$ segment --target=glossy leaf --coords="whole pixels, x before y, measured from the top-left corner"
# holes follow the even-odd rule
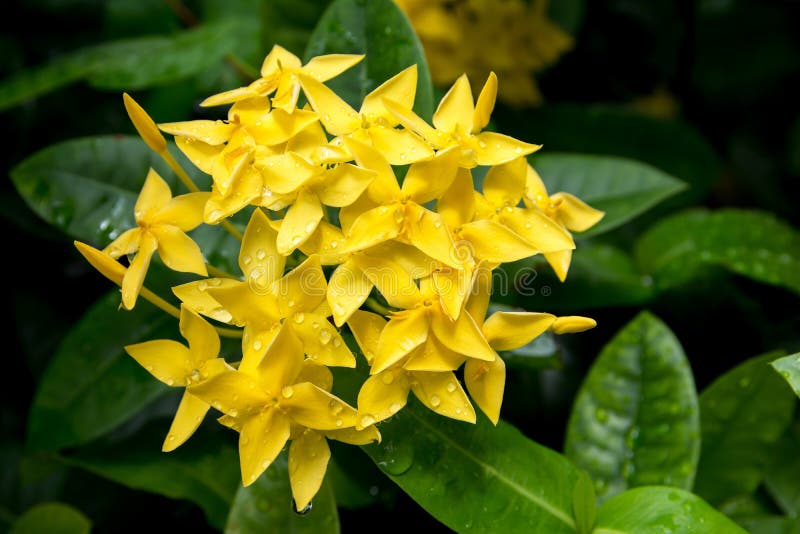
[[[433,91],[423,49],[407,18],[391,0],[337,0],[332,3],[319,21],[309,40],[305,55],[306,60],[318,55],[336,53],[368,54],[361,62],[341,75],[326,83],[355,110],[359,110],[364,97],[382,83],[412,64],[418,64],[418,82],[414,110],[424,118],[429,119],[433,112]]]
[[[568,457],[579,467],[587,470],[595,481],[601,502],[634,486],[667,485],[685,489],[691,488],[700,450],[698,402],[690,366],[678,341],[666,325],[653,315],[643,311],[622,329],[605,347],[589,372],[576,398],[569,422],[565,450]]]
[[[120,309],[120,293],[115,290],[99,300],[72,329],[60,345],[40,380],[28,418],[28,443],[30,447],[51,450],[56,450],[84,443],[104,434],[121,424],[167,390],[167,386],[157,381],[124,352],[123,345],[146,340],[177,336],[177,325],[175,320],[146,302],[140,302],[131,313]]]
[[[383,442],[363,448],[382,470],[430,514],[450,528],[459,532],[513,531],[526,530],[552,533],[575,532],[575,522],[572,511],[573,491],[579,473],[564,457],[524,437],[517,429],[501,421],[496,428],[481,415],[475,425],[450,420],[435,414],[413,401],[390,420],[381,425]]]
[[[772,457],[770,446],[777,442],[790,423],[796,402],[796,397],[768,365],[778,355],[771,353],[744,362],[719,378],[703,391],[700,397],[702,440],[702,449],[694,491],[711,503],[716,505],[738,495],[752,493],[762,480]]]
[[[681,213],[662,220],[647,231],[636,244],[636,257],[642,271],[652,274],[658,287],[664,289],[677,286],[687,281],[704,266],[720,266],[740,275],[788,289],[800,294],[800,233],[768,213],[733,209],[713,211],[695,210]]]
[[[594,235],[613,229],[646,211],[663,200],[685,189],[686,184],[650,165],[631,160],[614,157],[546,152],[531,158],[531,162],[544,181],[550,194],[561,191],[571,193],[595,208],[607,212],[601,221],[582,235]]]
[[[287,460],[285,452],[267,469],[255,483],[247,487],[241,487],[237,492],[225,528],[225,534],[252,534],[266,532],[319,533],[339,533],[339,522],[337,509],[333,493],[327,481],[324,482],[319,492],[313,499],[311,509],[301,514],[295,511],[289,480]]]
[[[89,534],[91,527],[91,521],[80,511],[66,504],[54,502],[50,502],[36,505],[29,509],[12,524],[8,534],[37,534],[41,533],[56,534]]]
[[[103,136],[78,139],[55,144],[36,153],[15,167],[10,174],[18,191],[34,212],[51,224],[72,237],[100,247],[105,246],[125,230],[134,226],[133,208],[149,168],[154,168],[170,185],[174,196],[187,192],[165,164],[138,138],[130,136]],[[200,226],[193,234],[209,262],[230,272],[238,272],[238,241],[219,227]],[[197,170],[170,144],[174,155],[192,175],[201,188],[207,186],[209,178]]]
[[[669,487],[647,486],[629,490],[612,498],[600,508],[593,534],[640,534],[660,532],[679,532],[683,534],[704,534],[708,533],[745,534],[744,530],[700,498],[687,491]]]
[[[771,362],[771,366],[783,377],[795,393],[800,397],[800,353],[789,355]]]
[[[771,465],[764,478],[764,486],[783,512],[788,516],[800,520],[800,479],[797,475],[800,471],[800,434],[800,430],[795,424],[772,449],[772,458]]]
[[[200,72],[221,59],[235,44],[233,37],[235,26],[230,24],[218,24],[184,31],[168,37],[158,36],[140,37],[98,45],[73,52],[60,57],[47,64],[22,71],[0,84],[0,110],[14,106],[22,102],[84,78],[93,86],[103,89],[117,89],[134,90],[178,80]]]
[[[550,151],[563,151],[587,154],[610,155],[628,158],[649,164],[688,184],[689,188],[681,197],[688,199],[702,198],[720,174],[719,160],[708,142],[689,124],[679,121],[655,119],[637,114],[623,108],[601,105],[557,104],[533,110],[497,110],[494,116],[501,132],[531,141],[545,144],[542,155]]]
[[[586,472],[582,472],[577,482],[573,491],[573,509],[576,522],[576,530],[578,534],[587,534],[591,533],[596,519],[597,511],[597,499],[594,484],[589,476]]]
[[[201,507],[211,525],[220,529],[225,525],[227,515],[235,494],[241,483],[236,447],[221,434],[227,430],[206,433],[203,428],[186,443],[174,451],[167,453],[160,451],[168,426],[163,424],[153,424],[136,431],[132,438],[119,442],[90,447],[63,459],[70,465],[81,468],[131,488],[146,491],[175,499],[186,499]]]

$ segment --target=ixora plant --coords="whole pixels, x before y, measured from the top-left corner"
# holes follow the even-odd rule
[[[573,389],[554,384],[568,375],[556,348],[585,342],[606,326],[588,317],[616,306],[639,307],[718,268],[799,293],[800,235],[772,215],[745,210],[693,211],[668,216],[638,236],[626,223],[688,186],[648,164],[617,157],[549,152],[523,135],[529,125],[501,121],[494,103],[505,82],[502,69],[485,77],[458,75],[434,107],[434,91],[423,51],[406,15],[390,0],[335,0],[316,24],[303,59],[277,44],[265,47],[266,58],[243,86],[218,82],[198,102],[195,120],[164,122],[147,100],[124,93],[121,102],[139,136],[106,136],[66,141],[33,155],[11,171],[15,186],[35,212],[75,240],[74,261],[88,270],[85,261],[118,286],[92,307],[65,338],[41,380],[28,419],[28,447],[51,462],[90,472],[124,485],[200,506],[210,527],[238,534],[272,531],[339,532],[338,507],[354,510],[350,518],[404,494],[452,531],[570,534],[792,532],[797,503],[796,459],[800,438],[794,416],[800,384],[800,357],[774,351],[746,361],[721,375],[698,395],[690,362],[670,328],[650,311],[640,311],[607,342]],[[530,439],[506,421],[530,420],[531,374],[568,397],[563,454]],[[168,78],[171,68],[150,72],[145,58],[130,70],[108,58],[135,42],[78,54],[81,70],[55,70],[99,84],[128,79],[131,91]],[[227,21],[186,31],[175,48],[204,52],[173,66],[180,76],[223,58],[213,39],[232,31]],[[87,532],[86,518],[64,504],[38,504],[18,520],[20,530],[46,531],[50,520]],[[459,17],[468,28],[479,22],[468,14],[489,4],[402,2],[422,32],[436,30],[429,12]],[[25,77],[0,87],[0,108],[18,100]],[[46,91],[48,70],[26,80]],[[525,64],[506,71],[528,78],[535,67]],[[532,2],[537,20],[544,21],[546,2]],[[616,240],[597,241],[594,237],[618,227]],[[635,259],[618,244],[635,239]],[[231,54],[227,62],[247,72],[247,65]],[[457,59],[470,62],[476,42]],[[557,34],[559,53],[572,41]],[[509,14],[528,4],[508,2]]]

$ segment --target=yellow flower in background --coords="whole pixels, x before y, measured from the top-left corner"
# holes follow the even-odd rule
[[[172,387],[188,387],[201,382],[219,373],[232,370],[222,358],[218,358],[220,347],[219,337],[213,327],[200,317],[186,307],[181,307],[180,330],[182,335],[189,343],[188,347],[172,340],[157,340],[126,346],[125,351],[151,374],[162,382]],[[162,448],[164,452],[172,451],[182,444],[195,432],[210,407],[208,403],[193,395],[187,389],[184,393]]]
[[[573,46],[573,38],[547,17],[548,0],[394,0],[408,16],[424,47],[434,83],[441,86],[451,83],[464,72],[475,78],[483,78],[492,70],[505,81],[499,96],[503,102],[513,106],[527,106],[537,104],[542,100],[534,75],[553,64]]]
[[[138,227],[126,231],[105,248],[103,252],[115,259],[128,254],[135,254],[124,276],[122,283],[122,302],[126,309],[133,309],[153,255],[157,250],[160,258],[169,268],[178,271],[207,275],[205,261],[199,247],[185,232],[192,230],[202,223],[202,212],[210,194],[203,192],[186,194],[173,198],[169,186],[152,168],[148,174],[135,206],[134,214]]]
[[[273,93],[272,106],[290,113],[294,112],[300,91],[299,75],[305,75],[322,82],[337,76],[362,60],[364,55],[334,54],[315,57],[304,66],[298,57],[276,44],[264,60],[261,69],[261,77],[247,86],[214,95],[204,100],[200,105],[207,106],[215,106],[233,103],[252,98],[265,97]]]

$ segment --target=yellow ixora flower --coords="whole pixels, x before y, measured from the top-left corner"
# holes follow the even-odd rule
[[[438,150],[450,147],[459,147],[461,154],[459,166],[470,168],[480,165],[498,165],[532,153],[539,149],[540,145],[529,144],[499,133],[482,131],[488,124],[495,104],[497,89],[497,77],[491,72],[475,104],[469,81],[465,74],[460,76],[442,99],[433,117],[434,128],[429,125],[404,104],[385,98],[384,104],[388,110],[394,114],[401,124],[418,134]]]
[[[214,95],[204,100],[200,105],[207,106],[215,106],[233,103],[250,98],[265,97],[275,93],[272,99],[272,106],[290,113],[294,112],[300,91],[300,75],[305,75],[322,82],[326,81],[337,76],[362,60],[365,55],[334,54],[314,57],[304,66],[298,57],[276,44],[265,59],[261,68],[261,77],[247,86]]]
[[[173,198],[168,185],[155,171],[151,168],[135,205],[134,214],[138,227],[126,231],[104,249],[104,253],[115,259],[128,254],[135,254],[124,276],[122,283],[122,301],[125,309],[133,309],[153,255],[158,250],[159,256],[168,267],[177,271],[190,272],[206,276],[207,270],[201,250],[197,245],[186,233],[201,224],[203,208],[210,195],[206,192],[190,193]]]
[[[197,384],[221,372],[234,370],[222,358],[218,358],[220,347],[219,338],[214,328],[199,316],[187,308],[182,306],[180,318],[180,330],[182,335],[188,342],[188,347],[172,340],[157,340],[125,346],[125,351],[157,379],[171,387],[186,387]],[[182,444],[195,432],[210,407],[208,403],[193,395],[187,389],[184,393],[162,448],[164,452],[172,451]]]

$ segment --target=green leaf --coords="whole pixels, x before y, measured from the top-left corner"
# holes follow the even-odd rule
[[[650,485],[668,485],[686,489],[691,488],[700,451],[698,403],[691,369],[678,340],[665,324],[647,312],[642,312],[630,322],[606,345],[590,370],[577,396],[569,422],[565,449],[567,456],[579,467],[587,470],[595,481],[601,501],[620,493],[631,487]]]
[[[675,287],[688,281],[704,266],[721,266],[735,273],[763,282],[789,289],[800,294],[800,235],[791,227],[768,213],[733,209],[725,209],[716,211],[694,210],[677,214],[662,220],[647,231],[636,244],[636,257],[642,271],[652,274],[659,289]]]
[[[557,369],[562,367],[561,352],[555,341],[555,336],[551,333],[545,332],[526,345],[510,351],[501,352],[500,355],[508,366],[513,368],[542,370],[545,369]]]
[[[86,48],[66,54],[44,65],[25,70],[0,83],[0,110],[12,107],[22,102],[84,78],[93,86],[107,90],[119,89],[134,90],[175,81],[201,72],[220,60],[226,53],[232,50],[236,42],[234,36],[235,24],[215,24],[181,32],[168,37],[152,36],[127,39]]]
[[[80,450],[76,455],[62,458],[69,465],[81,468],[134,489],[147,491],[174,499],[187,499],[203,508],[210,525],[222,529],[237,490],[241,486],[238,457],[235,445],[223,439],[222,432],[208,432],[201,429],[185,444],[170,453],[161,452],[161,447],[168,428],[161,424],[154,424],[137,431],[133,438]]]
[[[175,196],[186,192],[178,180],[158,156],[139,139],[132,136],[99,136],[61,142],[37,152],[12,169],[11,176],[16,188],[34,212],[51,224],[72,237],[102,247],[129,228],[134,227],[133,208],[148,171],[152,166],[170,185]],[[209,262],[229,272],[238,272],[238,259],[239,242],[220,227],[201,226],[193,234]],[[198,171],[170,144],[173,154],[201,187],[205,187],[210,179]]]
[[[474,425],[447,419],[431,412],[414,400],[399,413],[379,427],[384,441],[363,448],[383,471],[430,514],[450,528],[460,532],[467,530],[505,532],[532,530],[554,534],[575,531],[575,521],[572,514],[573,490],[579,474],[564,457],[526,438],[516,429],[502,421],[495,427],[482,415]]]
[[[698,534],[717,533],[734,534],[746,532],[700,498],[686,491],[669,487],[648,486],[629,490],[612,498],[601,507],[593,534],[645,534],[660,532],[678,532],[682,534]]]
[[[794,395],[768,365],[778,354],[772,353],[748,360],[723,375],[710,385],[700,396],[702,440],[702,449],[694,491],[715,506],[741,494],[752,493],[761,481],[772,456],[771,446],[777,442],[790,423],[796,402]]]
[[[720,163],[711,146],[693,127],[684,122],[656,119],[643,116],[622,108],[600,105],[557,104],[529,110],[510,110],[498,108],[494,114],[494,118],[501,132],[518,137],[525,141],[544,144],[543,155],[550,151],[557,151],[618,156],[647,163],[690,185],[690,189],[680,196],[685,200],[703,198],[720,174]]]
[[[581,235],[596,235],[617,227],[649,209],[663,200],[685,189],[687,185],[656,168],[640,162],[614,157],[546,152],[531,158],[531,163],[542,178],[551,194],[560,191],[571,193],[595,208],[607,212],[597,225]]]
[[[91,521],[80,511],[68,505],[55,502],[34,505],[12,524],[9,534],[38,534],[42,533],[55,534],[89,534],[91,527]]]
[[[587,534],[591,533],[596,519],[597,511],[597,499],[594,484],[587,473],[582,471],[573,491],[573,510],[576,522],[576,529],[578,534]]]
[[[771,362],[770,364],[786,381],[797,395],[800,396],[800,353],[799,353],[784,357]]]
[[[766,473],[764,480],[764,486],[783,512],[788,516],[800,520],[800,479],[797,475],[800,471],[800,434],[796,426],[787,432],[772,450],[771,466]]]
[[[116,289],[99,300],[89,310],[64,339],[41,378],[28,418],[28,445],[35,448],[56,450],[84,443],[104,434],[121,424],[167,390],[167,386],[157,381],[124,352],[123,345],[147,340],[177,336],[177,321],[146,302],[140,302],[133,311],[119,310],[120,296]]]
[[[319,55],[335,53],[366,54],[365,58],[355,66],[326,84],[355,109],[359,109],[365,96],[388,79],[414,63],[418,66],[418,82],[414,110],[424,118],[429,119],[433,112],[433,93],[430,76],[422,46],[404,14],[391,0],[336,0],[329,7],[320,20],[310,38],[305,55],[306,60]]]
[[[283,453],[251,486],[238,488],[225,528],[225,534],[245,534],[269,532],[290,532],[296,534],[325,532],[336,533],[340,532],[337,508],[333,493],[327,481],[323,482],[321,489],[312,502],[311,509],[301,515],[295,511],[290,485],[286,453]]]

